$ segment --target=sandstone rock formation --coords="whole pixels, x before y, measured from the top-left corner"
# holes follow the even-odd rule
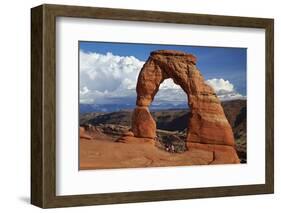
[[[84,127],[80,127],[79,130],[79,132],[80,138],[85,139],[91,140],[93,138],[91,136],[87,134],[85,128]]]
[[[178,51],[166,50],[159,50],[157,51],[151,52],[150,56],[144,65],[138,77],[137,88],[137,97],[136,106],[132,118],[132,130],[135,137],[144,138],[156,138],[156,125],[150,113],[148,108],[159,89],[160,84],[166,79],[172,78],[175,84],[179,85],[187,95],[189,107],[191,111],[191,114],[187,130],[186,145],[199,143],[200,144],[207,144],[208,146],[192,146],[199,149],[208,150],[218,150],[210,147],[209,144],[214,145],[218,145],[231,146],[228,148],[234,151],[228,151],[232,157],[230,157],[232,162],[238,161],[237,154],[233,148],[234,144],[234,139],[232,129],[225,115],[219,99],[212,88],[206,84],[204,79],[200,72],[196,66],[196,57],[190,54]]]
[[[154,120],[151,115],[147,106],[137,106],[134,111],[133,113],[132,120],[132,130],[134,134],[134,136],[144,138],[150,138],[154,139],[156,136],[156,124]]]
[[[196,58],[192,55],[177,51],[160,50],[152,52],[148,60],[143,67],[139,75],[137,85],[137,107],[134,113],[132,122],[133,126],[133,131],[136,137],[153,137],[156,135],[148,131],[149,127],[151,127],[151,131],[155,131],[155,123],[152,118],[147,107],[150,105],[159,89],[160,84],[167,78],[172,78],[175,84],[178,84],[188,96],[188,103],[191,110],[191,115],[189,127],[187,131],[187,141],[192,142],[212,144],[230,145],[234,145],[234,140],[231,127],[226,118],[222,107],[219,100],[214,91],[210,86],[206,84],[203,77],[200,72],[196,67]],[[146,129],[142,127],[146,125]]]

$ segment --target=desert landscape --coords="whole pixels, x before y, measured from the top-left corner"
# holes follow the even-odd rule
[[[79,144],[80,160],[80,170],[95,169],[130,168],[166,166],[176,166],[222,164],[247,163],[246,128],[246,99],[240,99],[224,101],[220,101],[213,88],[206,83],[204,78],[196,66],[197,60],[195,56],[180,51],[162,50],[151,52],[150,56],[139,72],[136,88],[136,106],[119,107],[115,105],[100,106],[93,104],[80,104],[80,113],[79,117],[80,127],[80,140]],[[152,103],[163,81],[170,78],[185,91],[188,102],[187,107],[158,109],[153,109]],[[103,111],[104,107],[111,110]]]
[[[192,150],[192,148],[185,154],[181,154],[186,151],[185,141],[187,124],[186,120],[190,115],[189,110],[177,109],[172,110],[166,110],[154,111],[151,113],[156,122],[158,128],[157,133],[158,141],[154,144],[149,142],[141,144],[136,142],[131,144],[121,140],[124,135],[129,132],[131,125],[132,110],[123,111],[108,113],[85,113],[80,116],[81,127],[80,128],[80,169],[117,168],[153,166],[192,165],[202,165],[220,163],[217,158],[215,162],[213,152],[201,150]],[[227,101],[222,103],[226,116],[233,129],[235,141],[235,148],[241,163],[246,163],[246,115],[246,100],[235,100],[233,101]],[[173,144],[174,150],[169,149]],[[173,140],[174,137],[178,140]]]

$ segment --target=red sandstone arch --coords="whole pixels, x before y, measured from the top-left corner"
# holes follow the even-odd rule
[[[232,129],[228,121],[225,116],[223,109],[219,100],[213,89],[205,83],[204,79],[200,72],[196,66],[196,57],[190,54],[178,51],[162,50],[152,52],[149,58],[144,65],[138,77],[137,88],[137,96],[136,107],[133,114],[132,121],[132,130],[135,137],[146,138],[156,138],[156,124],[149,111],[148,105],[150,105],[159,89],[160,84],[167,78],[172,78],[174,82],[180,86],[188,96],[188,103],[191,113],[187,134],[186,142],[209,144],[227,145],[234,146],[234,139]]]

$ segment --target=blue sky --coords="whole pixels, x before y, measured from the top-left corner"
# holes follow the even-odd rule
[[[206,80],[211,80],[209,81],[215,85],[220,82],[219,87],[223,90],[222,84],[231,84],[232,90],[244,97],[246,96],[246,78],[247,48],[209,47],[195,46],[169,45],[145,44],[113,43],[101,42],[91,42],[79,41],[80,57],[80,76],[84,76],[80,82],[80,95],[91,91],[91,88],[88,88],[90,83],[98,85],[102,79],[99,79],[92,76],[97,76],[99,72],[103,72],[108,71],[105,77],[112,73],[117,74],[113,77],[118,81],[118,69],[122,71],[122,66],[126,67],[129,74],[131,69],[139,69],[149,56],[150,52],[156,50],[163,49],[178,50],[193,54],[197,57],[197,66]],[[106,92],[101,85],[96,87],[92,87],[92,90],[96,90],[102,92]],[[221,82],[210,81],[213,79],[221,79]],[[230,90],[228,85],[226,85],[226,90]],[[89,79],[85,76],[87,72]],[[127,67],[128,62],[131,67]],[[107,67],[111,66],[111,70]],[[94,93],[91,94],[95,97]],[[111,87],[115,88],[116,86]]]

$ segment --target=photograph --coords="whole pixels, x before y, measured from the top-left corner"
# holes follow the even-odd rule
[[[79,170],[179,166],[185,166],[247,163],[247,48],[197,46],[106,42],[84,41],[79,41],[78,45],[79,56],[78,61],[79,87]]]
[[[30,108],[30,185],[28,189],[31,204],[41,208],[52,208],[193,199],[240,196],[266,194],[274,194],[274,135],[274,35],[275,21],[271,14],[260,17],[247,7],[240,14],[220,13],[212,3],[209,11],[202,13],[195,10],[178,11],[167,8],[163,10],[156,5],[150,8],[140,7],[114,7],[71,5],[43,4],[31,8],[30,27],[26,27],[30,32]]]

